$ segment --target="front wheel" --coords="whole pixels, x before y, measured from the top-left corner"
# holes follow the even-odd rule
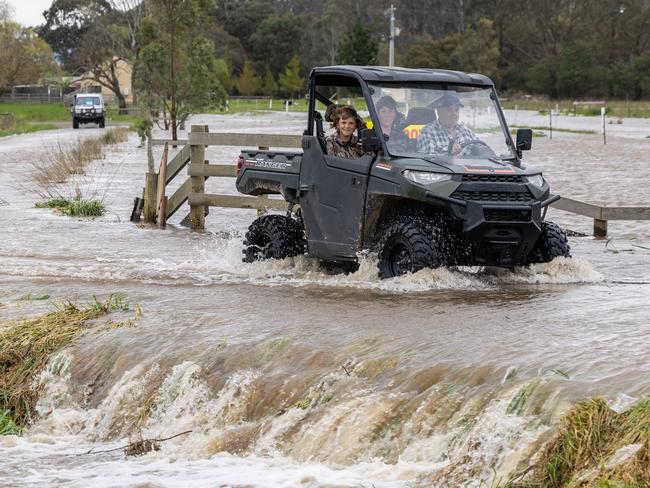
[[[99,121],[99,128],[105,128],[105,119],[103,118],[102,117]]]
[[[73,129],[78,129],[79,127],[79,122],[75,117],[73,120]]]
[[[558,257],[565,257],[570,258],[570,248],[566,234],[558,225],[550,221],[542,222],[541,233],[530,254],[528,260],[529,264],[536,263],[544,263],[549,262]]]
[[[379,278],[384,279],[415,272],[425,268],[434,268],[442,265],[441,256],[432,237],[423,225],[412,220],[399,220],[388,225],[381,235],[377,245]]]
[[[295,219],[281,215],[264,215],[252,222],[245,237],[243,254],[244,254],[243,262],[249,263],[260,260],[271,259],[281,259],[305,253],[305,239],[303,229]]]

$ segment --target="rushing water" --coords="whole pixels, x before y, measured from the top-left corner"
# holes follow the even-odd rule
[[[252,264],[241,263],[241,237],[256,213],[237,209],[211,209],[204,233],[193,233],[177,224],[184,215],[175,215],[166,231],[128,223],[133,198],[141,192],[147,159],[135,136],[65,186],[65,192],[103,195],[109,212],[96,220],[72,219],[37,208],[29,174],[47,150],[60,140],[97,135],[96,129],[45,132],[0,140],[0,318],[9,319],[49,310],[51,304],[24,298],[48,294],[53,301],[123,293],[143,310],[135,326],[82,336],[74,346],[56,355],[38,380],[44,388],[38,407],[39,417],[22,438],[0,437],[0,486],[186,486],[323,487],[480,486],[505,477],[536,451],[568,404],[599,394],[619,409],[650,392],[650,365],[647,303],[650,296],[650,225],[642,222],[610,222],[610,241],[572,236],[572,258],[523,269],[438,269],[385,281],[378,280],[372,256],[364,257],[359,272],[333,276],[307,257]],[[525,161],[539,163],[556,193],[596,203],[647,206],[650,200],[648,155],[650,128],[645,121],[626,120],[612,127],[606,147],[599,136],[554,133],[554,138],[537,138]],[[195,123],[209,123],[211,131],[300,132],[304,116],[292,114],[195,118]],[[161,443],[161,451],[127,459],[118,447],[139,438],[165,438],[187,431],[191,432]],[[551,209],[550,218],[575,231],[589,233],[591,221]],[[236,148],[208,148],[207,159],[234,162]],[[235,193],[231,179],[209,179],[208,190]],[[518,113],[518,124],[541,125],[532,114]],[[573,128],[591,124],[594,119],[571,118]]]

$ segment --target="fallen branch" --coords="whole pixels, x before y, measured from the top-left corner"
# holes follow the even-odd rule
[[[92,454],[106,453],[121,450],[128,456],[135,456],[145,454],[145,453],[160,449],[159,443],[193,432],[192,430],[188,430],[166,438],[158,439],[145,439],[129,443],[129,444],[112,449],[96,451],[92,448],[88,451],[84,453],[76,454],[78,456]]]

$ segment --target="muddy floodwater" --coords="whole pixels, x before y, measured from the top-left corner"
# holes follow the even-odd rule
[[[108,212],[98,219],[76,219],[33,207],[39,201],[30,174],[55,145],[101,134],[88,126],[79,131],[59,130],[0,139],[0,317],[3,321],[43,313],[62,300],[82,301],[119,292],[141,310],[134,326],[82,335],[73,346],[55,355],[39,379],[43,386],[36,419],[22,437],[0,436],[0,486],[325,487],[487,486],[504,479],[538,450],[568,406],[587,397],[602,396],[619,411],[650,393],[650,222],[609,222],[609,241],[591,238],[592,220],[551,209],[549,218],[578,234],[570,238],[573,258],[514,270],[486,268],[428,270],[380,282],[372,256],[364,257],[357,273],[333,276],[308,257],[252,264],[241,263],[242,234],[255,216],[255,211],[211,208],[204,233],[192,232],[178,224],[188,210],[178,211],[165,231],[128,222],[134,198],[142,192],[147,157],[135,134],[60,188],[64,194],[102,197]],[[650,123],[626,119],[609,127],[607,146],[598,134],[553,133],[553,139],[538,136],[523,161],[540,166],[554,193],[596,204],[650,206]],[[302,133],[304,114],[273,114],[194,117],[193,123],[208,123],[210,131]],[[166,438],[185,431],[192,432],[161,443],[160,450],[138,457],[126,457],[118,448],[137,438]],[[212,162],[234,163],[238,148],[209,147],[205,157]],[[236,193],[232,178],[211,178],[206,184],[209,192]],[[566,117],[566,128],[594,128],[594,119]],[[543,125],[534,114],[519,111],[517,124]]]

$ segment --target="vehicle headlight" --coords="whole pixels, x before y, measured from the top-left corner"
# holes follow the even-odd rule
[[[448,174],[441,173],[427,172],[406,170],[401,174],[407,179],[416,183],[424,185],[450,180],[452,175]]]
[[[527,178],[528,182],[535,186],[540,188],[544,186],[545,181],[541,174],[537,175],[528,176]]]

